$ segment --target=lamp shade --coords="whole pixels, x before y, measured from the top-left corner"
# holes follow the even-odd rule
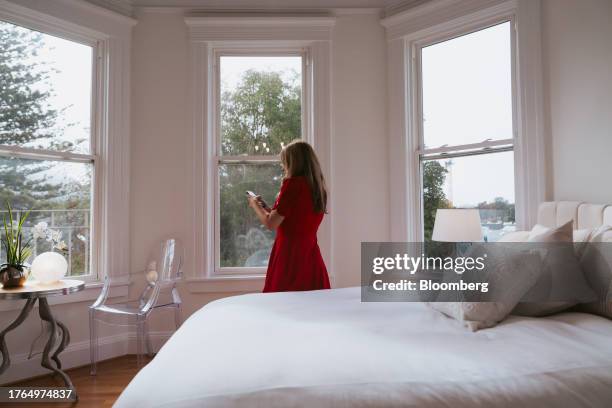
[[[482,232],[479,213],[478,209],[437,209],[434,227],[432,236],[432,240],[444,242],[474,242],[482,240]]]
[[[31,267],[31,271],[35,279],[44,284],[56,282],[63,278],[67,274],[68,264],[65,257],[55,252],[46,252],[37,256],[32,263]]]

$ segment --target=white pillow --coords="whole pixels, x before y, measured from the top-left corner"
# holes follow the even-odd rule
[[[501,236],[496,242],[527,242],[529,239],[550,231],[550,228],[538,224],[530,231],[517,231],[509,232]],[[577,244],[583,244],[588,242],[594,230],[592,229],[581,229],[577,230],[573,230],[573,241]],[[582,249],[583,245],[576,247]],[[609,238],[612,239],[612,234]]]
[[[574,248],[577,258],[580,259],[594,230],[592,229],[580,229],[573,231],[573,236]]]
[[[589,239],[589,242],[606,243],[612,242],[612,226],[608,225],[603,225],[593,231]]]
[[[510,311],[503,303],[493,302],[431,302],[427,304],[433,309],[461,323],[464,327],[468,328],[472,332],[483,329],[493,327],[499,322],[506,318]]]
[[[536,224],[529,233],[527,239],[527,241],[532,242],[534,242],[539,236],[547,233],[551,231],[551,228],[544,226],[540,224]]]
[[[605,225],[599,228],[593,232],[580,260],[586,279],[590,286],[599,295],[597,301],[579,305],[578,310],[599,315],[612,319],[612,226]]]
[[[573,231],[573,240],[575,243],[579,243],[588,242],[592,232],[595,231],[592,229],[579,229]]]
[[[562,311],[580,302],[589,301],[597,297],[586,281],[575,253],[572,247],[573,237],[573,221],[570,221],[557,228],[548,228],[537,224],[530,234],[529,242],[547,244],[551,244],[549,248],[543,245],[542,246],[546,251],[543,261],[542,270],[538,281],[525,297],[529,299],[540,299],[548,292],[548,299],[564,299],[560,301],[534,301],[520,302],[511,313],[526,316],[544,316]],[[568,245],[552,245],[559,243]]]
[[[589,239],[594,230],[592,229],[579,229],[577,230],[573,230],[572,235],[572,240],[574,243],[574,247],[577,257],[580,258]],[[542,236],[552,231],[552,228],[547,227],[540,224],[536,224],[531,231],[524,232],[528,234],[526,241],[533,242],[538,242]],[[512,240],[508,240],[502,241],[501,239],[497,242],[522,242],[517,239],[516,241]],[[515,236],[520,239],[525,235]]]
[[[474,246],[470,252],[471,257],[483,256],[482,252],[486,253],[488,257],[483,275],[487,275],[483,281],[489,282],[488,299],[495,299],[495,301],[481,301],[431,302],[427,303],[429,307],[459,322],[465,327],[472,331],[493,327],[507,317],[525,293],[531,288],[538,278],[541,268],[541,260],[539,255],[525,252],[514,246],[499,246],[495,244]],[[444,281],[448,282],[459,279],[453,271],[444,273]],[[462,298],[461,291],[455,297]],[[447,295],[444,299],[448,299]]]

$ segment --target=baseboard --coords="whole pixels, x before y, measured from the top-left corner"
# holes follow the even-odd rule
[[[1,384],[5,384],[37,376],[48,374],[50,371],[44,368],[40,364],[41,356],[39,353],[28,360],[28,353],[17,354],[11,355],[11,366],[2,376]],[[85,365],[90,363],[89,340],[69,344],[69,346],[59,355],[63,369],[71,368]],[[128,332],[99,338],[99,360],[114,358],[127,354],[128,336]]]
[[[11,355],[11,366],[2,376],[0,384],[6,384],[50,373],[50,371],[40,366],[41,355],[39,353],[28,360],[28,353],[17,354]],[[100,361],[117,357],[129,354],[135,354],[136,348],[136,331],[126,331],[126,332],[99,338],[99,344],[98,357]],[[70,344],[59,356],[64,370],[89,364],[90,362],[89,340],[86,340]],[[157,331],[159,332],[150,332],[151,343],[154,351],[157,352],[173,332]]]

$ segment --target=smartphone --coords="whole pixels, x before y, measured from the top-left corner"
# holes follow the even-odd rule
[[[259,201],[261,205],[264,209],[269,209],[268,205],[265,202],[262,198],[259,198]],[[258,195],[253,192],[249,190],[246,190],[246,195],[251,197],[255,197]]]

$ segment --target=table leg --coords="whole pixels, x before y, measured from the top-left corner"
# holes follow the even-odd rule
[[[0,334],[0,351],[2,355],[2,364],[0,367],[0,374],[4,373],[10,364],[10,359],[7,346],[5,340],[5,335],[10,331],[14,329],[20,325],[26,318],[29,314],[33,307],[36,301],[36,298],[28,298],[26,303],[22,309],[16,320],[3,330]]]
[[[60,327],[63,332],[61,343],[57,350],[54,354],[52,358],[58,363],[57,368],[52,364],[49,355],[53,348],[56,339],[55,337],[58,323],[53,316],[50,309],[46,298],[39,298],[39,314],[41,319],[50,323],[50,334],[49,339],[43,351],[41,365],[59,375],[62,379],[68,388],[75,389],[70,379],[66,373],[61,370],[61,365],[57,356],[67,344],[67,330],[64,325],[60,323]]]
[[[61,342],[59,346],[51,358],[56,362],[57,368],[61,369],[61,362],[59,359],[58,355],[66,348],[70,341],[70,335],[68,330],[66,326],[60,321],[56,320],[57,325],[59,326],[62,332],[62,337]]]

